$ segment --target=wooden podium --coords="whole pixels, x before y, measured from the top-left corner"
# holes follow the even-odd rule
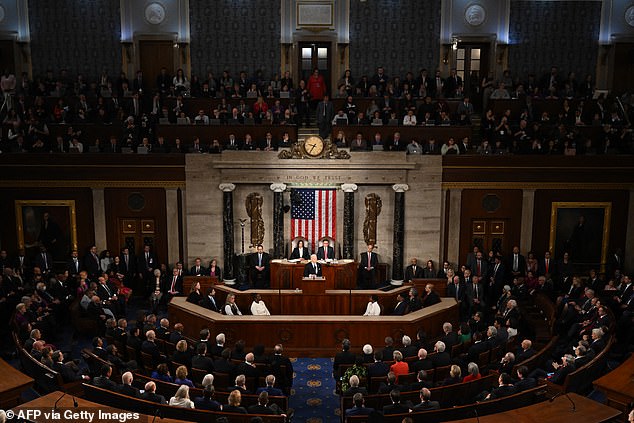
[[[309,277],[303,277],[297,285],[297,288],[301,290],[305,294],[324,294],[327,288],[326,283],[326,278],[322,277],[311,278]],[[331,287],[327,289],[332,289]]]

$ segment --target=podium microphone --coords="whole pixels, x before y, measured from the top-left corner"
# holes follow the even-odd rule
[[[566,397],[571,404],[571,411],[574,412],[576,411],[576,405],[574,401],[572,399],[567,392],[561,391],[552,396],[548,401],[551,403],[557,398],[562,395]]]
[[[54,404],[53,411],[57,411],[57,406],[59,402],[67,393],[66,392],[62,392],[64,393],[56,400]]]

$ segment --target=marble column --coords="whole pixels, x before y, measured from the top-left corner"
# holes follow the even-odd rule
[[[286,184],[280,183],[274,183],[270,185],[270,189],[274,192],[273,207],[273,241],[274,245],[273,258],[281,258],[285,255],[284,240],[284,222],[283,199],[283,193],[287,188]]]
[[[460,263],[459,254],[461,211],[462,193],[462,189],[451,189],[449,192],[449,223],[447,227],[448,234],[447,239],[447,256],[445,259],[452,263],[455,268]]]
[[[171,264],[174,263],[174,264],[180,260],[179,247],[179,232],[178,209],[178,193],[176,188],[165,188],[166,198],[167,232],[167,239],[168,253],[167,262]]]
[[[394,222],[393,229],[394,233],[393,240],[393,252],[392,275],[392,281],[403,281],[404,240],[405,224],[405,191],[409,190],[409,186],[406,184],[395,184],[392,187],[395,192],[394,209]]]
[[[234,266],[234,237],[233,214],[233,192],[236,187],[233,183],[223,183],[219,184],[219,188],[223,193],[223,227],[224,277],[223,277],[225,281],[235,281]]]
[[[93,208],[94,228],[95,244],[100,251],[106,249],[107,242],[106,237],[106,224],[105,207],[104,188],[92,188]]]
[[[344,193],[344,221],[343,244],[343,259],[354,259],[354,231],[355,227],[354,222],[354,210],[355,202],[354,193],[358,188],[357,184],[342,184],[341,188]]]
[[[534,207],[535,189],[524,189],[523,193],[521,221],[520,240],[520,251],[526,253],[531,250],[532,240],[532,233],[534,214]]]
[[[626,232],[625,251],[629,253],[624,255],[624,263],[623,263],[626,273],[629,275],[634,268],[634,255],[630,253],[634,250],[634,190],[631,189],[629,192],[629,196],[628,215]],[[607,252],[612,254],[612,251]]]

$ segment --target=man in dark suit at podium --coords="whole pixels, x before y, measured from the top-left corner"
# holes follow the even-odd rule
[[[250,259],[251,277],[252,282],[255,288],[269,288],[270,260],[270,255],[264,251],[262,245],[258,245],[256,253],[252,254]]]
[[[304,277],[308,277],[313,274],[317,277],[322,277],[322,269],[321,265],[317,260],[317,255],[313,253],[310,257],[310,262],[305,265],[304,272]]]
[[[367,244],[367,252],[361,254],[360,260],[359,271],[360,283],[362,289],[374,289],[376,282],[376,274],[378,263],[378,255],[373,252],[374,244]]]
[[[331,260],[335,258],[335,254],[333,246],[329,246],[329,240],[325,239],[324,239],[322,243],[322,247],[319,247],[317,253],[317,258],[320,260]]]

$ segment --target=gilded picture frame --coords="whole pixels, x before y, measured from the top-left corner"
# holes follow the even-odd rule
[[[549,249],[554,256],[559,259],[563,257],[563,252],[568,252],[573,264],[589,267],[600,265],[600,271],[603,272],[607,258],[609,242],[611,214],[612,202],[552,202],[551,207],[550,236]]]
[[[17,240],[18,248],[24,249],[29,253],[37,252],[42,245],[46,246],[54,261],[61,261],[66,259],[72,250],[77,250],[77,229],[75,200],[16,200],[15,205]],[[44,224],[46,219],[48,223]]]

